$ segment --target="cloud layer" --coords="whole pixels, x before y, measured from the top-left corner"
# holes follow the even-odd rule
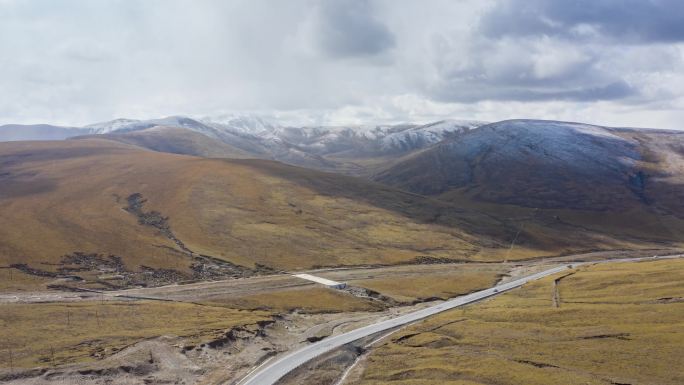
[[[684,3],[677,0],[465,0],[456,2],[449,0],[291,0],[286,2],[261,0],[198,0],[100,1],[0,0],[0,123],[43,122],[78,125],[120,117],[150,118],[174,114],[210,115],[233,111],[249,111],[280,117],[292,123],[325,124],[424,121],[448,117],[494,120],[521,117],[586,121],[600,124],[684,128]]]

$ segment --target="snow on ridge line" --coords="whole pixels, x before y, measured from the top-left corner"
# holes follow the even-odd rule
[[[91,131],[97,134],[105,134],[124,129],[133,125],[138,124],[142,121],[138,120],[130,119],[123,118],[119,118],[111,121],[95,123],[82,127]]]
[[[318,136],[327,134],[351,132],[372,138],[388,135],[400,127],[399,132],[409,130],[443,131],[449,129],[451,125],[476,127],[485,124],[485,122],[447,119],[426,124],[412,124],[406,123],[390,124],[334,125],[327,126],[323,125],[285,126],[270,119],[259,116],[231,114],[214,117],[195,118],[184,116],[171,116],[162,118],[141,120],[136,119],[120,118],[105,122],[94,123],[83,127],[98,133],[108,133],[120,130],[127,130],[158,125],[164,125],[185,127],[194,126],[191,122],[221,130],[222,129],[253,134],[253,132],[279,134],[295,129],[308,136]]]
[[[395,146],[404,147],[412,143],[422,143],[425,145],[429,145],[437,143],[445,139],[448,134],[460,133],[478,128],[487,124],[486,122],[465,120],[453,120],[449,119],[436,122],[393,133],[383,138],[382,143],[383,148],[397,147]]]
[[[487,126],[506,129],[512,126],[517,128],[532,129],[544,128],[545,129],[553,128],[566,130],[568,129],[581,134],[596,136],[627,142],[631,141],[616,134],[608,127],[583,123],[549,120],[517,119],[513,119],[511,120],[506,120],[490,124]],[[553,130],[548,130],[549,132],[553,132]]]

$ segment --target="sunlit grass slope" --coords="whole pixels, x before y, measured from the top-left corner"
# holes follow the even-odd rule
[[[125,347],[145,339],[165,335],[184,337],[191,344],[206,342],[222,337],[230,328],[269,320],[271,316],[267,312],[237,310],[224,307],[210,306],[171,302],[92,302],[74,303],[4,304],[0,306],[0,343],[2,367],[27,368],[42,366],[52,366],[93,360],[105,357]],[[8,361],[11,350],[12,362]]]
[[[450,213],[447,221],[428,219],[450,208],[435,202],[358,179],[302,169],[266,161],[236,161],[208,159],[146,151],[136,147],[104,140],[77,140],[60,142],[0,143],[0,264],[25,263],[37,269],[55,270],[63,255],[77,251],[120,256],[128,269],[135,269],[142,265],[187,271],[189,262],[173,241],[152,226],[141,225],[136,217],[124,209],[131,194],[140,193],[146,201],[144,211],[156,210],[167,219],[171,230],[191,251],[227,260],[250,267],[258,263],[281,269],[293,269],[324,265],[392,263],[412,260],[419,255],[436,254],[446,257],[463,258],[476,253],[484,247],[502,247],[498,241],[474,234],[477,228],[488,228],[497,236],[513,236],[514,229],[507,229],[491,218],[475,213]]]
[[[365,274],[344,279],[344,272],[339,275],[334,271],[322,274],[322,276],[337,280],[344,280],[351,285],[358,286],[378,292],[399,302],[412,302],[438,298],[445,299],[465,294],[493,286],[508,270],[510,266],[499,264],[472,264],[442,265],[436,264],[417,268],[413,266],[400,266],[384,268],[379,277],[372,269]]]

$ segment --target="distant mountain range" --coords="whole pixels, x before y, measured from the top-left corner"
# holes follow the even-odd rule
[[[147,133],[148,128],[167,127],[186,129],[219,142],[209,148],[230,146],[231,150],[206,149],[210,141],[193,135],[195,139],[205,142],[205,151],[195,148],[189,154],[216,157],[232,157],[237,153],[241,157],[250,157],[277,160],[296,165],[332,171],[342,171],[352,174],[366,173],[375,159],[385,157],[393,158],[428,147],[449,137],[482,126],[485,122],[473,121],[445,120],[424,125],[412,124],[349,126],[321,126],[301,127],[283,126],[260,117],[247,115],[228,115],[215,118],[195,119],[179,116],[147,120],[119,119],[76,128],[42,125],[10,125],[0,126],[0,141],[19,140],[50,140],[97,135],[106,135],[110,139],[134,142],[147,148],[165,151],[142,137],[152,136],[161,140],[160,130]],[[177,130],[166,130],[165,147],[174,147],[176,152],[183,152],[183,145],[169,146],[176,136],[182,134]],[[188,134],[183,134],[187,138],[178,140],[186,143]]]
[[[79,128],[48,126],[1,126],[2,140],[39,139],[43,141],[0,142],[0,222],[13,224],[0,227],[0,264],[26,264],[33,268],[59,265],[67,255],[119,256],[134,271],[151,268],[179,273],[155,284],[209,274],[197,262],[198,257],[215,268],[250,272],[330,266],[433,262],[459,260],[488,261],[523,259],[596,250],[637,249],[679,250],[684,247],[684,131],[614,128],[577,123],[534,120],[511,120],[492,123],[447,120],[425,125],[412,124],[326,127],[287,127],[256,117],[229,116],[218,119],[167,118],[142,121],[120,119]],[[214,267],[216,259],[237,265]]]
[[[586,124],[538,120],[511,120],[492,123],[462,120],[444,120],[428,124],[364,125],[352,126],[286,126],[258,116],[234,114],[200,119],[178,116],[147,120],[120,119],[79,127],[64,127],[48,125],[0,125],[0,141],[19,140],[104,139],[156,151],[213,158],[256,159],[274,160],[298,166],[362,177],[418,194],[449,200],[466,198],[478,201],[551,209],[560,208],[602,210],[655,204],[663,212],[684,212],[684,156],[684,131],[612,128]]]

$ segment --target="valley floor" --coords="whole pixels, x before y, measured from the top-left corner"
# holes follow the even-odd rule
[[[285,274],[180,285],[112,291],[5,290],[0,296],[0,341],[0,380],[18,384],[64,383],[166,383],[213,383],[235,379],[245,374],[255,363],[298,346],[423,307],[440,299],[462,294],[493,285],[514,266],[509,264],[428,264],[407,266],[333,269],[313,273],[343,280],[351,285],[349,290],[334,290]],[[14,272],[11,280],[20,286],[29,276]],[[431,276],[435,285],[420,288],[418,284]],[[387,284],[396,279],[406,286]]]
[[[344,291],[331,290],[285,274],[182,285],[104,292],[60,292],[6,291],[0,297],[2,335],[0,379],[13,384],[82,383],[195,383],[200,384],[233,383],[260,363],[308,343],[425,307],[446,299],[488,287],[565,262],[607,258],[604,252],[523,263],[499,263],[435,264],[317,270],[310,273],[348,283],[352,289]],[[567,372],[567,363],[553,361],[553,346],[560,341],[570,345],[575,337],[596,360],[614,364],[600,354],[612,354],[613,342],[636,345],[658,335],[642,336],[634,325],[653,322],[652,309],[664,322],[675,316],[682,318],[681,310],[683,262],[664,261],[648,263],[626,264],[586,268],[561,280],[556,295],[550,291],[553,280],[543,280],[485,303],[439,315],[384,340],[351,369],[344,383],[432,383],[453,378],[462,384],[464,366],[449,364],[450,359],[476,363],[466,369],[471,374],[490,364],[475,361],[496,358],[515,368],[530,366],[543,378]],[[631,325],[609,323],[622,308],[635,313],[622,315],[624,320],[637,315]],[[682,337],[665,322],[653,330],[675,338]],[[675,358],[684,356],[674,345],[665,348]],[[570,322],[573,338],[558,332]],[[481,342],[453,337],[465,333]],[[609,256],[620,257],[639,254],[620,252]],[[594,283],[607,275],[609,284]],[[589,367],[571,371],[592,373]],[[343,373],[334,371],[332,378],[338,379]],[[635,279],[626,280],[627,274],[634,274]],[[551,320],[565,320],[557,326]],[[447,361],[436,358],[446,355]]]

